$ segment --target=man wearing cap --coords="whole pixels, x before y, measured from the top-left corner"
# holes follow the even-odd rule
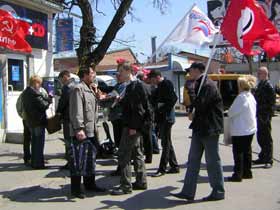
[[[158,125],[162,144],[162,153],[159,167],[156,173],[151,176],[154,177],[159,177],[164,175],[167,173],[179,173],[179,168],[174,149],[172,144],[171,137],[171,132],[172,126],[175,122],[175,112],[174,108],[177,98],[172,82],[162,77],[161,72],[156,70],[152,70],[148,76],[152,85],[158,86],[153,96],[156,103],[155,114],[155,120]],[[166,171],[168,162],[170,166],[170,170]]]
[[[212,201],[224,199],[225,190],[224,189],[224,183],[222,166],[218,146],[219,136],[223,131],[223,105],[221,96],[214,82],[206,77],[206,78],[199,93],[199,88],[202,81],[205,68],[204,64],[200,63],[193,63],[190,68],[190,76],[196,81],[195,88],[196,97],[192,105],[194,109],[193,114],[192,122],[190,126],[192,130],[192,139],[188,157],[187,170],[184,181],[184,185],[182,191],[176,194],[171,194],[174,196],[181,199],[194,200],[196,191],[197,181],[200,169],[201,160],[204,150],[205,152],[205,157],[210,184],[212,188],[212,191],[209,196],[202,199],[205,201]]]

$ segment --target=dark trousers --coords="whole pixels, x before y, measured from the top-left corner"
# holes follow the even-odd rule
[[[64,120],[63,123],[63,132],[65,147],[65,158],[67,161],[68,163],[69,159],[69,151],[71,139],[70,134],[70,122],[66,120]]]
[[[152,135],[152,126],[146,126],[148,127],[144,129],[146,130],[142,132],[143,142],[144,152],[146,159],[146,161],[150,162],[152,161],[153,153]]]
[[[44,153],[45,135],[45,128],[43,127],[35,127],[33,128],[29,128],[31,133],[32,140],[31,147],[31,166],[34,168],[39,168],[44,167]]]
[[[121,174],[120,179],[120,186],[122,190],[127,191],[131,191],[132,187],[131,181],[132,175],[131,164],[131,160],[133,160],[133,162],[135,173],[136,183],[140,185],[144,185],[147,183],[146,172],[145,164],[142,150],[141,137],[141,133],[138,132],[134,135],[129,135],[128,130],[128,128],[124,128],[123,130],[121,142],[120,147],[118,153],[119,153],[118,158],[118,162],[120,169]]]
[[[80,176],[71,176],[71,192],[74,193],[81,193],[81,179],[82,177]],[[93,176],[83,176],[83,183],[85,188],[85,189],[89,189],[95,187],[95,175],[91,175]]]
[[[235,176],[242,179],[243,176],[248,176],[252,175],[251,167],[252,163],[252,154],[251,145],[253,137],[253,135],[249,135],[245,136],[232,136],[232,146],[234,161],[234,176]]]
[[[257,119],[257,128],[258,126],[257,135],[257,139],[258,143],[261,148],[261,152],[259,154],[259,159],[267,163],[273,160],[273,140],[271,134],[271,116],[267,115],[264,116],[258,116]]]
[[[119,147],[122,136],[123,125],[122,124],[122,120],[118,119],[119,120],[115,120],[111,121],[111,122],[113,126],[114,139],[115,145],[118,149]]]
[[[175,153],[172,143],[171,138],[171,132],[172,126],[173,124],[166,122],[164,122],[158,126],[160,126],[160,134],[162,149],[162,153],[159,167],[158,171],[166,172],[167,167],[168,162],[171,168],[175,168],[179,167],[178,164]]]
[[[224,197],[225,192],[224,187],[224,181],[222,165],[221,160],[219,153],[219,135],[207,136],[202,136],[198,134],[193,133],[190,147],[188,157],[187,170],[184,181],[184,185],[181,193],[186,196],[195,197],[197,186],[198,177],[200,169],[201,164],[201,160],[204,150],[205,152],[205,158],[210,185],[212,189],[211,196],[218,198]]]
[[[24,156],[23,158],[25,162],[31,160],[31,154],[30,150],[31,144],[31,133],[27,125],[25,120],[23,120],[23,126],[24,130],[23,137],[23,148]]]
[[[158,143],[158,139],[155,127],[153,125],[151,132],[152,138],[152,142],[153,152],[157,152],[158,153],[160,151]]]

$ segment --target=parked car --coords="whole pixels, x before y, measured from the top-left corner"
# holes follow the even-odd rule
[[[240,76],[244,76],[244,74],[209,74],[208,77],[212,80],[216,82],[221,94],[223,101],[225,111],[226,110],[230,107],[233,102],[235,98],[238,94],[238,87],[237,80]],[[188,101],[190,98],[188,94],[188,91],[185,86],[184,89],[184,100],[183,104],[186,105],[191,102]],[[190,77],[189,75],[186,75],[186,82],[191,82]]]

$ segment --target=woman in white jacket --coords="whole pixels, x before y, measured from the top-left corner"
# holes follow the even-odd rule
[[[234,162],[234,172],[232,176],[228,178],[228,181],[240,182],[244,179],[249,179],[253,178],[251,167],[252,156],[251,145],[253,137],[257,130],[256,113],[256,102],[254,97],[250,91],[255,86],[256,82],[256,78],[252,76],[243,76],[238,79],[239,94],[234,101],[229,110],[228,114],[230,121],[230,131],[232,138],[232,143]]]

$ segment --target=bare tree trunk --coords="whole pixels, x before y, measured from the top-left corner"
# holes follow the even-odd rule
[[[96,66],[103,59],[106,53],[112,42],[115,38],[117,33],[122,27],[125,23],[124,19],[130,8],[133,0],[123,0],[118,8],[114,17],[98,46],[93,50],[93,45],[96,44],[96,36],[95,38],[96,29],[93,23],[93,15],[91,5],[88,0],[77,0],[78,5],[81,10],[83,18],[83,22],[80,31],[80,44],[77,50],[77,54],[79,63],[79,67],[82,68],[86,67],[93,62]]]
[[[92,49],[93,44],[94,45],[96,37],[95,38],[96,28],[94,27],[93,20],[93,14],[91,5],[89,1],[87,0],[77,0],[78,5],[81,11],[83,20],[82,25],[80,29],[80,39],[79,48],[76,50],[79,64],[79,67],[86,67],[87,59],[88,61],[88,56]]]
[[[112,42],[115,38],[117,33],[122,27],[125,23],[124,19],[130,8],[133,1],[134,0],[123,0],[120,5],[116,12],[116,13],[113,19],[105,33],[101,41],[97,47],[89,56],[89,61],[90,63],[94,63],[96,65],[103,59],[106,53]]]

